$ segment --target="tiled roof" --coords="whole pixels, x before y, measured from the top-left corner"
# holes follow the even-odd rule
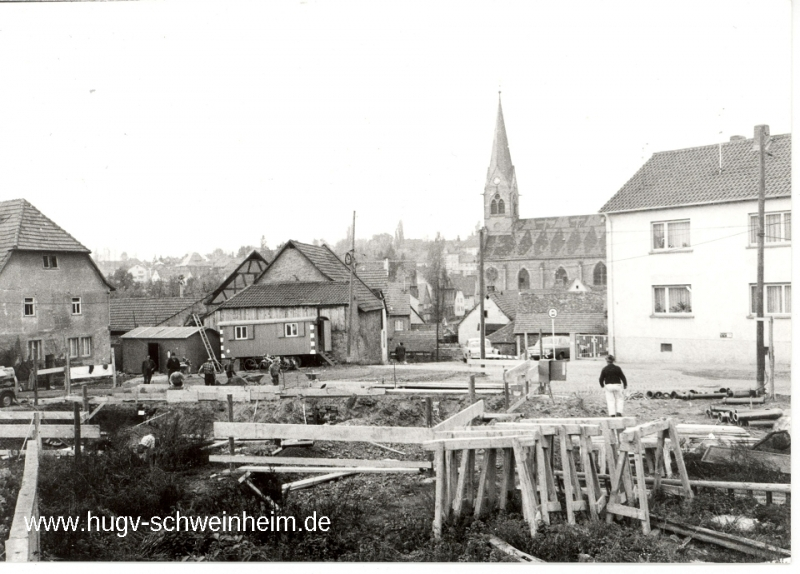
[[[388,272],[383,267],[375,268],[364,267],[359,263],[356,273],[361,280],[371,289],[380,290],[385,293],[388,287]]]
[[[167,326],[163,327],[140,327],[132,330],[120,336],[120,338],[125,339],[186,339],[199,332],[202,327],[174,327]]]
[[[607,333],[607,322],[604,313],[585,313],[559,312],[555,322],[555,333],[568,333],[603,334]],[[550,333],[552,329],[551,319],[547,313],[519,313],[514,323],[514,334],[537,333],[540,329],[546,334]]]
[[[517,310],[520,299],[520,291],[505,291],[503,292],[492,292],[488,294],[490,298],[509,319],[514,320],[517,313]]]
[[[607,297],[605,291],[578,292],[561,290],[536,290],[522,292],[517,309],[519,314],[538,313],[546,313],[551,309],[556,309],[559,318],[563,313],[605,313],[607,304]]]
[[[514,332],[515,322],[513,321],[494,332],[487,337],[491,343],[513,343],[516,341]]]
[[[473,275],[450,274],[449,279],[453,287],[461,291],[465,297],[475,296],[476,290],[477,277]]]
[[[0,272],[6,264],[13,250],[64,252],[90,253],[90,251],[67,232],[41,213],[38,209],[24,199],[16,199],[0,202]],[[87,257],[106,285],[112,290],[114,289],[107,281],[91,257]]]
[[[317,306],[330,306],[347,305],[349,298],[349,283],[340,281],[323,281],[317,282],[264,283],[252,285],[241,291],[219,306],[220,309],[241,308],[276,307]],[[364,288],[365,293],[355,293],[359,308],[363,311],[370,311],[381,309],[383,305],[382,301],[368,290]]]
[[[196,303],[197,302],[190,299],[175,297],[168,298],[140,298],[110,299],[110,331],[128,331],[137,327],[146,326],[156,326]]]
[[[523,219],[514,223],[511,233],[503,235],[491,235],[487,238],[484,257],[487,267],[493,261],[502,260],[535,259],[559,259],[573,257],[605,258],[605,219],[603,215],[592,214],[588,215]]]
[[[495,172],[499,172],[503,176],[508,183],[512,182],[514,175],[514,167],[512,163],[504,120],[501,101],[498,101],[498,111],[491,157],[487,175],[487,179],[491,177]]]
[[[686,205],[727,202],[757,198],[758,190],[759,164],[758,153],[753,150],[753,139],[743,139],[705,146],[655,153],[613,197],[601,208],[601,212],[614,212],[653,209]],[[765,156],[766,197],[791,196],[791,134],[772,136],[769,151]],[[720,171],[720,152],[722,167]]]
[[[388,315],[393,316],[410,316],[412,312],[410,304],[410,295],[403,292],[397,285],[390,285],[384,295],[388,310]]]

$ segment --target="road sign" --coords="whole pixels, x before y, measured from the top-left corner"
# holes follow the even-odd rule
[[[557,310],[553,308],[551,308],[548,313],[550,318],[553,319],[557,317]]]

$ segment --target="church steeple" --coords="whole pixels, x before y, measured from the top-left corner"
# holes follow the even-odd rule
[[[505,234],[510,233],[514,223],[518,218],[518,195],[515,171],[511,158],[500,97],[498,103],[498,110],[491,156],[484,192],[484,220],[489,234]]]

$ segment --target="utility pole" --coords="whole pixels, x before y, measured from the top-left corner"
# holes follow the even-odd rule
[[[764,255],[765,233],[765,149],[766,141],[769,137],[769,127],[765,125],[756,125],[754,131],[754,143],[759,155],[758,203],[757,258],[756,317],[764,318]],[[757,384],[757,392],[763,395],[765,388],[764,320],[756,320]]]
[[[479,293],[480,301],[479,305],[480,319],[480,359],[485,360],[485,335],[484,300],[485,295],[484,292],[485,287],[484,282],[484,228],[482,227],[479,232]]]
[[[352,332],[353,318],[354,296],[355,253],[355,225],[356,213],[354,210],[353,215],[353,221],[351,231],[351,250],[345,262],[350,266],[349,298],[347,324],[347,353],[348,361],[352,363]]]

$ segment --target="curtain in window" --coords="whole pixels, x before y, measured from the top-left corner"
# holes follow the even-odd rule
[[[668,248],[681,248],[690,247],[690,225],[688,221],[682,221],[680,222],[673,222],[668,224]]]
[[[670,312],[682,313],[683,312],[688,313],[692,311],[691,304],[691,292],[685,287],[671,287],[669,290],[669,296]]]
[[[765,242],[776,242],[781,241],[781,213],[776,214],[767,214],[765,222]]]
[[[659,288],[654,288],[654,312],[659,313],[666,312],[666,289],[662,287],[657,287]]]
[[[783,313],[782,298],[782,286],[778,285],[769,285],[767,288],[767,293],[766,302],[767,304],[766,313]]]
[[[749,241],[751,245],[757,244],[758,238],[757,239],[758,225],[758,219],[757,215],[750,215]]]
[[[653,225],[653,249],[662,249],[665,247],[664,238],[664,224],[661,223]]]

